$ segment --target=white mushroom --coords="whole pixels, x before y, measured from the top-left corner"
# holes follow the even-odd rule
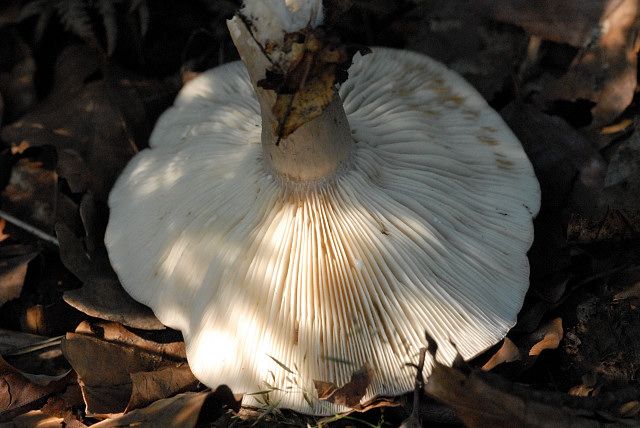
[[[411,391],[414,373],[405,364],[415,360],[427,331],[439,344],[438,360],[450,364],[458,351],[467,360],[499,341],[514,323],[528,286],[529,267],[526,254],[533,237],[532,218],[539,208],[539,188],[530,163],[516,138],[499,117],[467,82],[444,66],[421,54],[379,47],[368,55],[355,57],[347,80],[323,113],[275,145],[273,108],[274,92],[254,87],[270,65],[257,44],[280,37],[268,27],[279,21],[276,13],[263,30],[254,15],[265,8],[290,14],[288,32],[320,22],[321,7],[297,7],[311,2],[252,0],[244,10],[255,34],[267,34],[267,39],[252,38],[238,16],[229,22],[231,33],[250,72],[240,61],[223,65],[200,75],[184,87],[173,106],[161,117],[151,137],[150,148],[137,155],[119,178],[110,196],[111,215],[106,238],[111,261],[126,290],[139,301],[151,307],[162,322],[183,332],[192,372],[211,388],[224,383],[236,392],[251,393],[268,389],[271,404],[311,414],[329,414],[347,409],[344,405],[318,400],[314,380],[344,384],[363,366],[371,373],[362,404],[376,396],[391,396]],[[245,404],[257,404],[256,396],[245,395]],[[276,66],[287,61],[286,52],[275,59]]]

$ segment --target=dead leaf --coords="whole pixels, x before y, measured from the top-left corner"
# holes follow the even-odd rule
[[[480,12],[494,19],[523,27],[527,32],[558,43],[564,43],[579,47],[584,46],[599,35],[604,20],[620,2],[619,0],[567,0],[560,2],[553,0],[539,0],[534,3],[527,0],[476,0],[473,6]]]
[[[192,390],[199,384],[186,363],[181,366],[173,366],[150,372],[139,372],[131,374],[132,390],[130,399],[125,411],[126,412],[149,405],[159,399],[169,397],[179,392]]]
[[[360,401],[364,395],[370,383],[373,372],[370,365],[366,364],[358,370],[352,373],[350,381],[339,388],[335,383],[316,380],[314,380],[314,385],[319,399],[333,403],[353,408],[360,405]]]
[[[426,54],[442,62],[465,77],[487,100],[491,100],[506,87],[511,88],[514,68],[523,58],[527,42],[527,35],[517,29],[504,26],[500,28],[493,23],[481,18],[481,13],[475,7],[475,2],[460,3],[447,0],[418,1],[417,7],[406,17],[401,17],[394,25],[399,33],[406,39],[405,48]]]
[[[41,410],[33,410],[16,417],[10,422],[4,424],[0,422],[0,428],[66,428],[63,418],[52,416],[42,412]]]
[[[22,39],[15,29],[7,28],[0,28],[0,38],[4,40],[0,48],[0,56],[3,62],[0,72],[0,91],[4,102],[5,118],[12,121],[23,114],[33,105],[37,98],[34,82],[34,76],[36,65],[29,47]],[[2,117],[2,108],[0,108],[0,120]]]
[[[60,255],[63,263],[69,270],[83,282],[83,287],[65,292],[64,297],[65,302],[77,309],[91,316],[117,322],[131,327],[151,330],[165,328],[157,319],[149,308],[135,301],[123,290],[103,248],[89,255],[82,240],[76,237],[66,225],[60,224],[55,227],[60,245]]]
[[[592,211],[597,205],[597,198],[603,186],[606,163],[591,142],[561,118],[544,114],[532,105],[515,102],[508,105],[501,111],[501,115],[519,139],[532,163],[542,189],[543,206],[545,210],[559,211],[567,205],[568,196],[573,193],[574,211]]]
[[[102,67],[96,53],[87,47],[75,45],[66,48],[58,57],[54,79],[54,86],[49,96],[34,107],[18,121],[3,128],[0,135],[5,142],[16,145],[25,140],[30,146],[52,145],[62,154],[59,172],[67,174],[70,185],[76,190],[87,186],[98,199],[104,201],[120,171],[138,150],[137,141],[142,147],[146,144],[158,107],[154,104],[162,94],[172,92],[167,90],[167,83],[135,78],[111,67]],[[164,107],[171,102],[168,98]]]
[[[5,211],[24,222],[48,232],[52,230],[55,221],[57,190],[57,175],[47,163],[53,162],[54,154],[49,150],[30,149],[14,157],[15,162],[12,168],[9,181],[0,194],[0,203]]]
[[[10,365],[0,356],[0,421],[10,420],[15,416],[28,410],[40,404],[41,400],[53,393],[64,390],[68,382],[68,374],[61,376],[52,376],[32,375],[21,372]]]
[[[503,363],[513,362],[518,360],[522,357],[518,348],[509,338],[505,338],[499,350],[482,366],[482,370],[488,371]]]
[[[538,356],[544,349],[557,349],[563,337],[563,333],[562,318],[556,318],[543,326],[534,333],[534,336],[542,337],[542,339],[529,349],[529,356]]]
[[[140,332],[136,333],[118,323],[108,322],[103,322],[91,323],[84,321],[78,325],[75,331],[77,333],[93,335],[101,339],[111,342],[133,347],[179,361],[186,360],[186,354],[185,345],[179,332],[169,329]]]
[[[103,421],[91,426],[97,428],[114,428],[127,427],[148,428],[164,427],[165,428],[191,428],[195,427],[202,408],[211,392],[200,392],[198,393],[190,392],[157,401],[145,408],[132,411],[124,415],[117,418]]]
[[[629,299],[633,298],[634,299],[640,299],[640,280],[629,287],[613,296],[613,302],[617,301]]]
[[[285,35],[283,50],[291,52],[288,70],[268,70],[265,78],[258,82],[259,87],[276,92],[276,101],[273,107],[273,113],[276,120],[273,125],[273,133],[278,137],[277,144],[304,124],[321,115],[325,108],[329,105],[336,95],[335,85],[347,79],[346,71],[356,50],[349,52],[346,46],[341,44],[336,36],[331,35],[323,28],[307,28]],[[269,54],[269,46],[264,49]]]
[[[425,385],[425,393],[452,408],[467,427],[473,428],[496,427],[532,427],[563,428],[569,426],[592,427],[602,427],[603,423],[600,414],[615,406],[615,402],[626,402],[628,397],[638,393],[638,389],[630,388],[605,397],[588,397],[579,399],[562,393],[547,391],[537,391],[520,384],[510,382],[494,374],[481,371],[449,367],[435,361],[433,370]],[[612,418],[606,420],[612,426],[632,426],[635,421]],[[436,350],[429,350],[434,354]]]
[[[24,246],[17,245],[13,246],[0,246],[0,306],[11,300],[18,298],[20,296],[29,262],[37,256],[39,252],[21,252],[29,248]]]
[[[567,229],[567,240],[572,243],[582,244],[599,243],[608,243],[632,240],[640,237],[640,210],[632,211],[611,209],[603,214],[596,213],[588,216],[585,216],[575,213],[571,215]]]
[[[88,413],[102,415],[124,412],[132,399],[134,404],[152,401],[164,397],[153,394],[173,394],[183,391],[193,384],[194,377],[187,375],[184,363],[129,346],[108,342],[88,335],[68,333],[62,343],[63,353],[78,375]],[[169,370],[162,373],[140,375],[133,378],[133,374],[143,372],[153,372],[159,370]],[[154,381],[147,385],[143,383],[151,380]],[[142,384],[134,384],[137,380]],[[132,396],[135,389],[136,397]]]
[[[5,240],[11,236],[7,234],[5,232],[5,228],[7,224],[5,219],[1,217],[0,218],[0,242],[4,241]]]

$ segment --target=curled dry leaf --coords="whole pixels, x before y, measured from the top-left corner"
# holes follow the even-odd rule
[[[350,381],[339,388],[334,382],[327,382],[318,380],[314,380],[314,384],[319,399],[333,403],[347,406],[353,408],[358,407],[362,398],[365,394],[367,388],[370,384],[373,372],[370,365],[367,364],[352,373]]]
[[[75,236],[65,224],[58,224],[56,228],[58,239],[60,243],[60,254],[62,261],[67,268],[83,282],[83,286],[79,289],[67,291],[64,295],[64,300],[73,307],[91,316],[121,323],[135,328],[148,329],[164,329],[163,325],[157,320],[150,309],[133,300],[123,289],[104,252],[95,252],[88,255],[83,241]]]
[[[512,383],[493,374],[475,370],[462,370],[456,367],[448,367],[436,361],[432,372],[425,387],[426,394],[451,407],[466,426],[471,428],[496,427],[532,427],[563,428],[568,426],[591,427],[616,426],[635,426],[637,421],[612,417],[603,422],[601,415],[608,410],[626,402],[639,391],[633,388],[606,397],[580,398],[561,393],[532,390],[520,384]]]
[[[15,416],[42,404],[41,401],[54,392],[58,392],[64,390],[69,381],[69,372],[60,376],[52,376],[36,375],[24,373],[13,367],[0,356],[0,422],[10,420]]]
[[[106,341],[132,347],[160,355],[167,358],[177,360],[186,360],[186,352],[184,343],[180,334],[173,330],[161,330],[140,332],[136,333],[120,324],[112,322],[104,322],[90,323],[83,321],[76,329],[76,333],[93,335]]]
[[[502,345],[494,355],[482,366],[482,370],[488,371],[501,364],[516,361],[521,358],[521,354],[518,348],[509,338],[505,338]]]
[[[34,252],[28,247],[20,245],[14,245],[8,246],[0,244],[0,306],[11,300],[18,298],[21,292],[27,270],[28,263],[38,255],[38,252]]]
[[[145,142],[150,131],[150,122],[155,119],[156,111],[148,112],[155,100],[143,99],[143,94],[162,94],[170,92],[157,81],[145,81],[139,86],[136,79],[120,76],[116,70],[101,68],[95,53],[88,48],[80,46],[69,46],[59,55],[54,76],[54,86],[49,96],[16,122],[3,128],[1,134],[3,140],[10,144],[17,145],[24,141],[31,146],[52,145],[61,153],[59,171],[69,182],[74,191],[88,187],[99,200],[105,200],[112,185],[122,168],[137,151],[136,141]]]
[[[181,362],[133,347],[109,342],[85,334],[68,333],[62,343],[62,349],[65,356],[77,373],[85,402],[88,414],[104,415],[120,413],[137,405],[142,405],[194,387],[198,383],[186,366],[186,362]]]
[[[0,48],[0,57],[3,63],[0,69],[0,90],[4,103],[5,116],[7,120],[12,120],[21,115],[31,107],[36,100],[36,89],[34,83],[34,74],[36,70],[36,65],[29,47],[15,31],[9,28],[0,27],[0,39],[4,40]],[[0,121],[2,118],[2,110],[0,106]],[[4,18],[0,15],[0,21]]]
[[[284,139],[301,126],[319,116],[336,96],[335,85],[346,80],[347,75],[346,71],[351,63],[351,59],[355,51],[351,52],[334,37],[321,28],[307,28],[296,32],[286,34],[283,50],[292,52],[287,70],[268,70],[265,78],[258,82],[259,87],[276,91],[276,101],[273,107],[273,113],[276,120],[273,131],[279,139]],[[264,50],[268,56],[271,52],[267,46]]]
[[[64,418],[54,416],[47,414],[40,410],[33,410],[16,417],[10,422],[0,425],[3,428],[35,428],[33,427],[42,428],[67,428],[67,426],[64,422]]]
[[[52,169],[54,154],[49,150],[32,149],[14,157],[14,162],[11,172],[9,181],[0,194],[0,203],[3,210],[24,222],[48,232],[52,230],[55,221],[56,207],[56,201],[58,192],[57,185],[57,174]]]
[[[167,428],[192,428],[196,427],[201,413],[207,413],[207,420],[214,421],[225,414],[228,409],[238,411],[240,407],[240,402],[235,400],[234,396],[228,388],[223,386],[212,392],[190,392],[177,395],[173,397],[156,401],[148,407],[132,411],[117,418],[103,421],[91,426],[97,428],[113,428],[131,426],[146,428],[162,427]]]
[[[538,356],[544,349],[557,349],[563,337],[563,333],[562,318],[556,318],[551,321],[540,328],[534,335],[543,337],[537,343],[533,345],[529,351],[529,356]]]
[[[631,299],[640,299],[640,281],[633,284],[629,287],[613,296],[613,300],[616,301]]]

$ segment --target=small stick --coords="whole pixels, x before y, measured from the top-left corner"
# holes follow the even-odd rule
[[[9,214],[4,211],[0,210],[0,217],[4,218],[7,222],[26,231],[43,240],[53,244],[56,246],[59,246],[59,242],[56,238],[37,228]]]

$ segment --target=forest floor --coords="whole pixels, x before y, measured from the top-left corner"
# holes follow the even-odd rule
[[[183,83],[212,66],[238,59],[224,23],[238,7],[235,1],[206,0],[177,2],[136,0],[51,2],[15,0],[0,5],[0,427],[226,426],[231,424],[269,426],[396,426],[408,419],[407,426],[429,425],[506,426],[639,426],[640,414],[640,122],[637,93],[640,7],[638,0],[579,0],[527,2],[523,0],[345,1],[333,24],[343,41],[370,46],[388,46],[418,51],[441,61],[467,78],[500,114],[522,142],[542,187],[542,209],[535,221],[535,240],[530,253],[531,285],[517,323],[506,339],[475,359],[452,368],[437,365],[414,409],[412,393],[363,411],[322,420],[280,410],[263,413],[240,410],[238,396],[224,386],[212,392],[196,380],[189,370],[180,333],[163,327],[150,310],[127,297],[109,263],[102,239],[109,213],[105,202],[115,179],[131,157],[145,147],[156,119],[172,102]]]

